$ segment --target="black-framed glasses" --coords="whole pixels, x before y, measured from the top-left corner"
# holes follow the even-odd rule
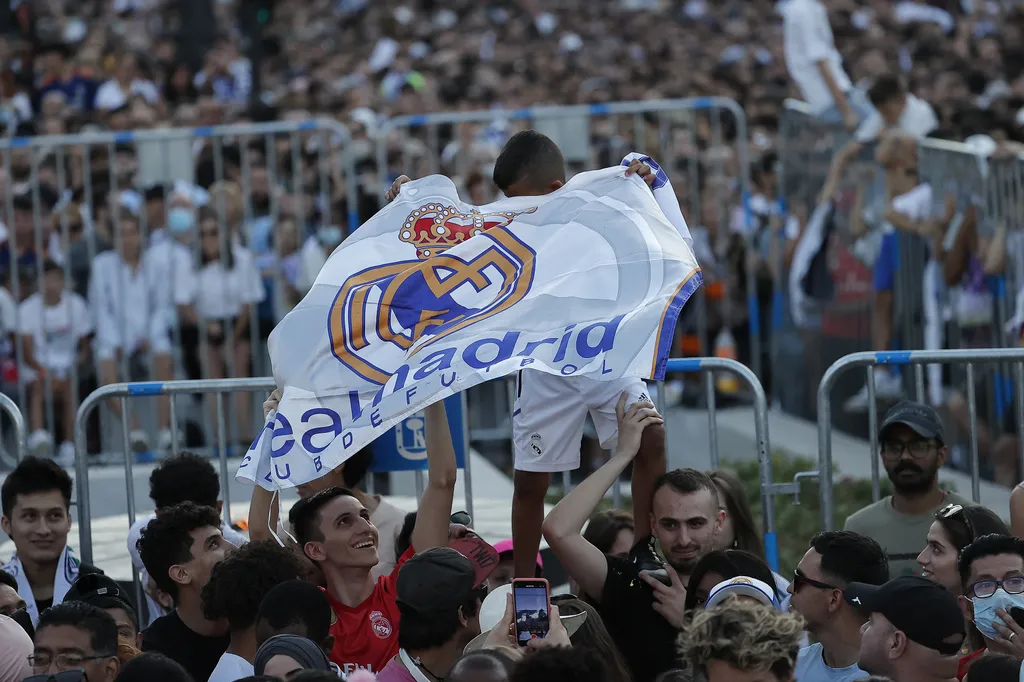
[[[45,671],[54,663],[60,668],[78,668],[85,662],[116,657],[117,653],[98,654],[89,656],[85,656],[75,653],[68,652],[56,654],[52,656],[47,653],[28,655],[28,661],[33,668],[41,671]]]
[[[973,593],[975,597],[982,598],[991,597],[1001,587],[1006,593],[1014,595],[1024,593],[1024,576],[1013,576],[1002,580],[983,579],[973,584],[967,592]]]
[[[836,586],[809,578],[800,568],[794,569],[793,586],[794,591],[798,591],[804,584],[815,588],[828,590],[841,589]]]
[[[884,457],[891,459],[897,459],[901,457],[904,451],[908,451],[913,459],[922,459],[929,455],[936,446],[936,442],[932,439],[917,439],[910,441],[904,441],[892,439],[881,442],[881,452]]]

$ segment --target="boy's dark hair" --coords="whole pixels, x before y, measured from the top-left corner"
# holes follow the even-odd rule
[[[299,560],[292,551],[270,540],[246,544],[215,566],[210,574],[210,581],[203,589],[203,613],[209,621],[227,620],[227,625],[231,632],[239,632],[251,628],[255,623],[263,597],[274,587],[298,578],[302,570]]]
[[[971,569],[973,562],[984,557],[1008,554],[1024,557],[1024,541],[1013,536],[996,534],[990,534],[979,537],[961,551],[958,560],[958,569],[961,580],[962,588],[966,594],[968,592]]]
[[[220,517],[214,508],[203,506],[190,502],[183,502],[164,510],[144,527],[136,544],[146,570],[160,589],[174,598],[178,597],[178,585],[169,577],[169,571],[172,566],[190,561],[192,557],[191,550],[193,539],[190,534],[195,529],[209,526],[220,529],[221,525]]]
[[[0,488],[0,503],[4,516],[10,518],[18,495],[25,495],[55,491],[59,491],[64,500],[66,510],[70,509],[72,490],[72,481],[68,473],[52,460],[35,457],[25,457],[7,476]]]
[[[220,492],[219,477],[213,465],[205,458],[190,452],[183,452],[160,463],[152,472],[149,479],[149,495],[158,511],[183,502],[192,502],[198,505],[216,508]]]
[[[845,530],[822,532],[813,537],[809,544],[821,557],[821,570],[823,574],[845,585],[852,582],[881,585],[889,580],[888,560],[884,550],[875,540],[860,534]]]
[[[524,182],[531,189],[544,193],[554,180],[565,181],[565,164],[563,156],[556,144],[548,137],[534,130],[524,130],[515,134],[506,142],[495,163],[492,179],[494,183],[500,190],[504,191],[517,182]]]
[[[282,547],[272,540],[247,543],[212,569],[210,580],[203,588],[201,598],[204,616],[211,621],[226,619],[232,632],[244,631],[254,625],[264,596],[274,587],[289,580],[298,579],[302,569],[297,557],[291,550]]]
[[[123,664],[117,677],[118,682],[153,682],[157,680],[161,682],[193,682],[189,673],[180,663],[162,654],[155,652],[145,652],[131,659]]]
[[[332,487],[300,500],[292,507],[289,513],[289,521],[295,533],[296,539],[300,548],[313,539],[323,541],[324,537],[319,529],[320,515],[322,508],[334,499],[343,496],[355,497],[352,491],[346,488],[338,487]]]
[[[62,266],[55,261],[50,259],[45,259],[43,263],[43,271],[45,275],[52,272],[56,272],[64,276],[64,270]]]
[[[668,471],[658,477],[655,482],[653,490],[655,494],[663,487],[667,486],[681,494],[691,494],[705,489],[717,498],[718,490],[714,482],[706,473],[690,468],[683,468]]]
[[[46,627],[69,626],[89,633],[91,646],[95,654],[105,656],[116,656],[118,648],[117,626],[113,617],[102,609],[86,603],[74,601],[61,603],[44,610],[40,615],[36,631],[37,635]]]
[[[265,621],[275,632],[280,632],[292,625],[301,623],[306,627],[306,637],[319,644],[330,635],[331,615],[332,611],[328,600],[323,591],[311,583],[297,579],[283,582],[271,588],[262,599],[257,614],[258,621]]]
[[[526,657],[516,665],[510,677],[510,682],[610,682],[611,675],[601,657],[597,656],[587,647],[579,647],[541,649]]]
[[[894,99],[905,95],[906,91],[899,76],[891,74],[886,74],[877,78],[868,91],[868,98],[873,106],[878,107]]]
[[[706,575],[714,573],[726,580],[740,576],[759,579],[774,590],[776,598],[781,599],[783,595],[779,595],[775,579],[770,568],[764,560],[752,553],[744,550],[729,549],[727,550],[714,550],[703,556],[694,567],[689,578],[685,600],[685,608],[688,612],[698,606],[698,587]]]

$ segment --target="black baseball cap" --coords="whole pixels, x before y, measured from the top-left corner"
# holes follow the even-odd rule
[[[63,601],[69,602],[74,601],[84,602],[102,609],[111,608],[121,608],[134,617],[135,611],[131,604],[131,599],[116,581],[103,574],[94,574],[90,573],[79,577],[67,592]]]
[[[480,566],[458,550],[448,547],[436,547],[416,554],[405,562],[400,569],[396,583],[396,600],[402,612],[411,611],[422,616],[448,612],[469,601],[474,592],[483,584],[493,567],[481,576]]]
[[[851,605],[865,612],[881,614],[915,643],[945,655],[952,655],[958,653],[966,635],[964,619],[955,595],[943,586],[926,578],[915,576],[901,576],[879,586],[860,583],[850,583],[844,591],[845,600]]]
[[[904,400],[892,407],[886,414],[879,430],[879,438],[883,437],[888,428],[894,425],[903,425],[911,429],[920,436],[924,438],[933,438],[943,443],[946,442],[943,422],[935,409],[926,404],[914,401]]]

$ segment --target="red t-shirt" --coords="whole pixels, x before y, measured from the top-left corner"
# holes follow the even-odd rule
[[[986,649],[982,648],[961,658],[958,662],[957,680],[962,681],[967,674],[972,663],[986,653]]]
[[[335,639],[329,659],[340,667],[345,676],[361,668],[374,673],[379,673],[398,652],[399,610],[396,603],[396,581],[400,567],[416,552],[411,547],[399,559],[391,574],[379,577],[370,596],[357,606],[351,607],[339,603],[325,590],[332,608],[337,617],[329,630]]]

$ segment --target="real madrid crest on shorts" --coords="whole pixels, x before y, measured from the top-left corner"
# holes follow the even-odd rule
[[[543,455],[543,448],[541,436],[539,433],[533,433],[530,438],[529,446],[538,457]]]

